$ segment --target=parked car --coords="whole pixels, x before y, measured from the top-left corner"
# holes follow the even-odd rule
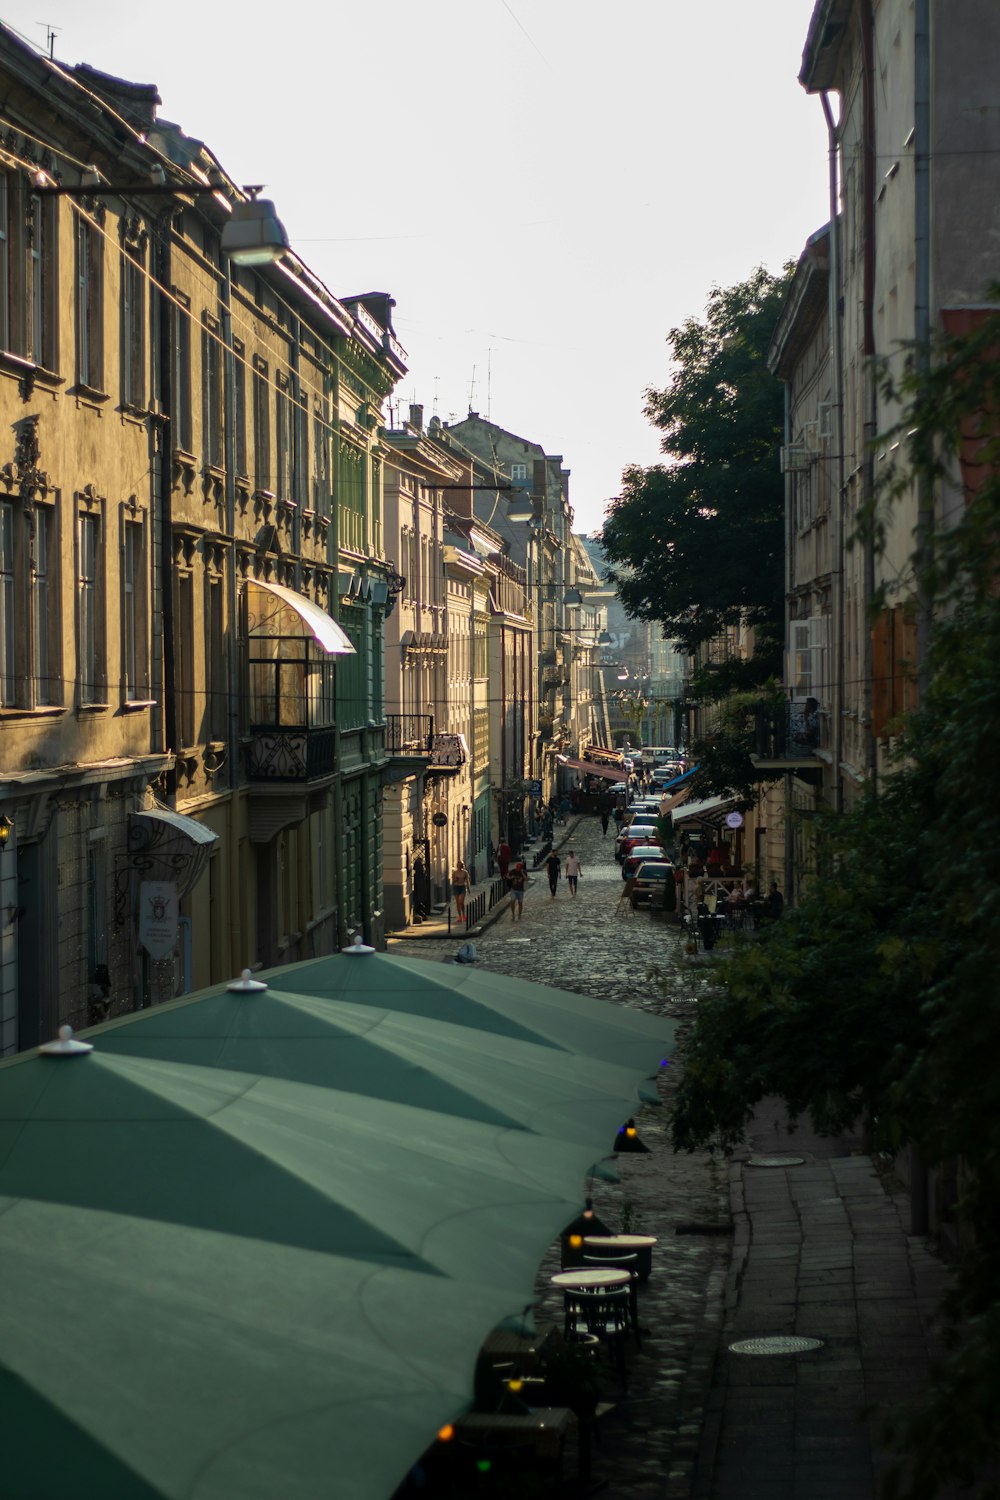
[[[659,846],[660,840],[655,826],[647,825],[638,826],[634,825],[626,831],[621,840],[621,852],[620,856],[624,861],[636,846]]]
[[[675,872],[673,864],[666,860],[647,861],[640,864],[635,874],[631,898],[633,908],[641,904],[649,903],[661,896],[666,882],[674,879]]]
[[[664,863],[669,862],[663,848],[655,844],[642,844],[634,847],[627,857],[622,860],[622,877],[624,881],[635,875],[639,867],[645,862],[657,862]]]
[[[633,843],[638,842],[654,842],[656,838],[656,825],[650,820],[637,820],[623,826],[616,838],[615,854],[618,859],[622,857],[625,842],[631,839]]]

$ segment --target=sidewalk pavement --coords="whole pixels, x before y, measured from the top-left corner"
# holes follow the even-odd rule
[[[387,944],[400,941],[452,938],[460,943],[480,934],[509,911],[509,902],[505,893],[475,924],[468,926],[456,916],[453,897],[448,905],[451,913],[450,928],[448,910],[428,917],[421,923],[387,933]],[[566,844],[580,820],[580,816],[571,816],[566,824],[555,824],[552,848],[559,850]],[[488,904],[491,887],[498,875],[470,887],[466,902],[467,909],[474,910],[476,898],[485,893]],[[525,859],[529,867],[529,874],[537,877],[541,872],[530,869],[530,856],[526,854]]]
[[[881,1180],[857,1139],[825,1140],[804,1123],[788,1133],[783,1104],[775,1099],[759,1106],[749,1133],[750,1149],[738,1153],[730,1168],[730,1199],[734,1225],[733,1253],[724,1296],[723,1324],[706,1408],[693,1497],[702,1500],[875,1500],[889,1456],[881,1438],[886,1415],[892,1404],[920,1395],[927,1382],[930,1363],[944,1347],[935,1318],[949,1281],[949,1270],[931,1251],[926,1240],[908,1233],[909,1198]],[[790,1335],[822,1341],[819,1349],[799,1354],[740,1354],[729,1349],[737,1341]]]

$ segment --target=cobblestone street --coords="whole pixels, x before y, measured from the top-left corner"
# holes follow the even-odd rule
[[[606,1494],[637,1500],[690,1496],[722,1314],[722,1292],[729,1260],[729,1237],[718,1232],[730,1222],[727,1173],[705,1154],[674,1156],[661,1112],[647,1107],[636,1123],[650,1154],[619,1156],[620,1184],[594,1183],[594,1209],[613,1231],[621,1226],[623,1210],[641,1232],[657,1235],[653,1276],[640,1290],[640,1322],[647,1331],[641,1348],[628,1350],[629,1396],[624,1400],[612,1375],[606,1393],[616,1407],[602,1423],[601,1440],[594,1450],[594,1479],[606,1481]],[[583,872],[575,899],[561,878],[556,899],[551,901],[544,868],[532,874],[522,920],[513,923],[506,906],[498,919],[474,938],[481,967],[676,1017],[680,1024],[691,1014],[708,977],[684,957],[675,927],[652,921],[647,912],[616,914],[623,881],[614,856],[613,823],[604,839],[597,818],[581,818],[555,830],[563,861],[570,847],[582,858]],[[456,932],[449,940],[412,939],[393,942],[391,951],[419,958],[446,960],[453,957],[463,937]],[[543,1300],[537,1316],[562,1323],[562,1302],[548,1287],[548,1275],[559,1269],[557,1245],[543,1261],[537,1286]],[[668,1100],[673,1082],[667,1069],[660,1090]]]

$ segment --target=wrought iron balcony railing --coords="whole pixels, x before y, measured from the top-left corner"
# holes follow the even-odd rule
[[[391,755],[429,755],[432,747],[433,731],[433,716],[417,714],[385,714],[385,751]]]
[[[314,728],[275,728],[251,727],[247,758],[247,775],[251,781],[280,782],[302,782],[333,774],[335,767],[335,731],[332,725]]]
[[[818,706],[808,706],[803,702],[785,702],[774,704],[760,704],[755,713],[755,739],[754,758],[759,762],[801,761],[814,755],[818,749],[825,748],[828,735],[828,719]]]

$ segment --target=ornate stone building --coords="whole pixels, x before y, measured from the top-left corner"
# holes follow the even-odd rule
[[[274,264],[243,267],[223,253],[222,233],[245,198],[205,146],[158,120],[156,89],[51,63],[3,29],[0,53],[0,404],[7,451],[0,454],[0,809],[7,841],[0,854],[0,1018],[4,1051],[31,1045],[65,1019],[76,1026],[230,976],[247,964],[289,961],[335,947],[358,925],[377,940],[381,931],[382,617],[397,585],[381,539],[381,404],[405,368],[384,294],[338,301],[291,251]]]

